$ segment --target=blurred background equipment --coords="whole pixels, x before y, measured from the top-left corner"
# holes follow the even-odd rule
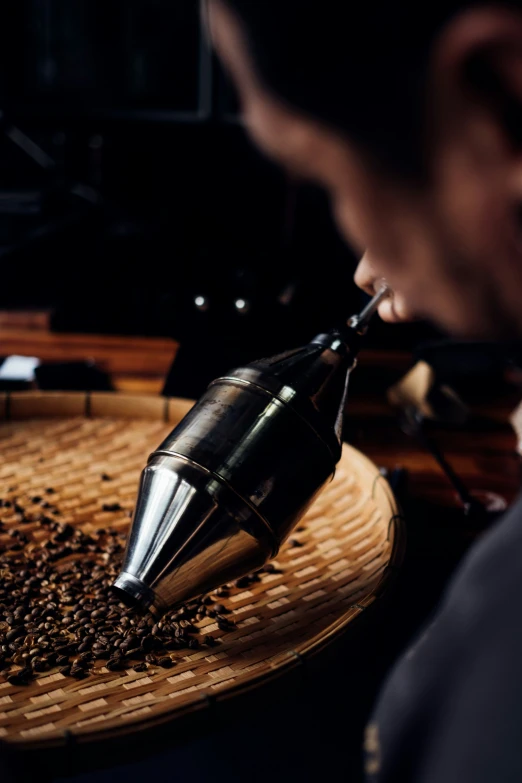
[[[58,331],[172,336],[183,344],[168,382],[168,392],[197,396],[212,377],[234,365],[305,342],[317,332],[335,326],[360,307],[362,296],[351,281],[356,259],[337,234],[325,196],[313,187],[291,180],[253,148],[242,127],[233,91],[204,39],[201,6],[194,0],[113,0],[6,0],[0,9],[0,161],[4,174],[0,183],[0,254],[3,270],[0,308],[49,308],[52,312],[51,328]],[[374,340],[411,341],[412,329],[399,329],[386,339],[378,329]],[[204,346],[206,360],[194,360]]]

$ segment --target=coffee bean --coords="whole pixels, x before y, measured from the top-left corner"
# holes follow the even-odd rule
[[[158,665],[163,668],[171,668],[174,664],[172,660],[169,656],[165,656],[158,659]]]
[[[133,667],[134,672],[143,672],[147,670],[147,665],[145,662],[141,662]]]
[[[6,637],[5,637],[7,642],[11,642],[23,635],[25,635],[25,631],[22,626],[18,626],[7,632]]]
[[[106,668],[110,671],[117,671],[122,669],[123,665],[120,659],[111,658],[108,662],[107,661]]]
[[[29,680],[23,677],[18,673],[8,675],[7,680],[10,684],[15,685],[29,685]]]
[[[153,635],[148,635],[143,637],[141,643],[141,649],[145,652],[149,652],[154,649],[155,645],[155,641]]]

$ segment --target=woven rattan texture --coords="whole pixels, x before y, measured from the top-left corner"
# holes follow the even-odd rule
[[[0,737],[18,742],[52,741],[69,731],[87,738],[107,729],[136,728],[136,724],[154,717],[175,713],[243,683],[256,682],[335,635],[374,601],[394,549],[396,508],[391,492],[374,465],[347,445],[335,476],[293,534],[300,545],[285,543],[275,562],[282,573],[265,574],[246,590],[233,587],[225,602],[237,627],[225,633],[208,617],[200,623],[206,633],[213,633],[221,644],[211,649],[181,651],[174,669],[109,672],[100,660],[95,674],[80,682],[52,670],[41,674],[28,686],[15,686],[0,678]],[[46,417],[6,421],[0,424],[0,497],[7,496],[14,485],[18,496],[38,495],[51,485],[56,491],[53,498],[68,522],[89,531],[102,526],[128,527],[139,475],[150,452],[158,445],[187,406],[171,409],[171,421],[167,424],[164,403],[152,406],[151,418],[117,418],[114,396],[106,404],[112,415],[104,416],[103,398],[99,394],[95,417],[56,415],[60,402],[57,396],[51,406],[42,406]],[[102,512],[102,503],[118,503],[124,511]],[[99,481],[102,473],[110,474],[112,481]],[[38,400],[28,411],[38,414]],[[8,529],[10,524],[9,516],[3,515]]]

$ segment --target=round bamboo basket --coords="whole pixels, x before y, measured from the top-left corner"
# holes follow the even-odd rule
[[[391,489],[374,464],[355,449],[346,444],[334,479],[321,494],[294,533],[274,561],[280,573],[268,573],[246,589],[234,587],[224,600],[236,625],[231,631],[221,632],[210,617],[200,622],[204,633],[214,633],[220,643],[216,648],[180,651],[175,669],[110,672],[101,664],[89,678],[79,681],[53,670],[41,674],[28,686],[13,686],[0,676],[0,738],[22,748],[52,747],[71,741],[87,743],[112,735],[131,734],[147,726],[169,721],[260,685],[288,671],[333,641],[356,621],[390,585],[390,578],[402,559],[405,532]],[[52,501],[59,505],[68,522],[89,531],[101,525],[127,528],[134,503],[138,478],[148,456],[193,404],[188,400],[107,393],[24,393],[0,394],[0,498],[16,484],[16,495],[38,494],[51,485],[55,490]],[[123,511],[103,512],[101,504],[117,502]],[[111,474],[111,482],[99,481],[102,473]]]

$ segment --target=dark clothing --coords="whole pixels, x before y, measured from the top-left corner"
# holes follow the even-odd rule
[[[522,501],[520,497],[507,514],[474,545],[457,571],[433,620],[415,644],[398,662],[385,684],[367,732],[365,746],[368,781],[376,783],[522,783]]]

